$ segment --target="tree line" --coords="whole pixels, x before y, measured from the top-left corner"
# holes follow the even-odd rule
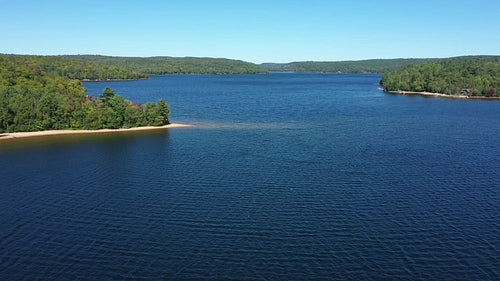
[[[115,57],[95,55],[69,55],[65,57],[103,65],[124,67],[137,72],[145,74],[250,74],[267,73],[267,70],[255,64],[237,60],[218,58],[179,57]]]
[[[31,56],[22,59],[18,56],[0,55],[0,132],[35,131],[57,129],[95,129],[133,127],[151,125],[155,126],[168,124],[170,111],[169,107],[165,100],[161,98],[157,103],[149,102],[142,104],[130,101],[115,93],[113,89],[106,87],[101,95],[96,97],[88,96],[80,80],[70,78],[57,71],[67,60],[57,61],[55,66],[49,64],[55,60],[44,57]]]
[[[20,55],[10,55],[0,54],[0,59],[6,60],[15,63],[24,65],[33,72],[33,75],[40,74],[66,77],[71,79],[88,80],[121,80],[144,79],[148,78],[147,74],[141,73],[122,66],[116,66],[104,65],[93,62],[90,62],[62,57],[60,56],[42,56]],[[12,66],[7,65],[8,69],[2,69],[2,75],[6,78],[10,77],[13,79],[17,79],[17,75],[13,70]]]
[[[353,61],[338,61],[334,62],[326,61],[322,62],[314,61],[283,63],[266,63],[260,65],[270,71],[279,72],[309,72],[332,73],[382,73],[400,68],[405,65],[432,61],[438,59],[377,59]]]
[[[467,56],[439,60],[422,64],[415,64],[404,66],[396,70],[384,73],[380,81],[386,91],[405,91],[428,92],[436,92],[451,95],[464,95],[475,96],[500,97],[499,83],[500,85],[500,56]]]

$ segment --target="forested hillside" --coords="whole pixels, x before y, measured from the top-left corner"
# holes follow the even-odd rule
[[[126,100],[121,96],[114,93],[112,89],[106,88],[99,97],[89,97],[80,80],[69,78],[94,78],[94,76],[87,76],[90,72],[84,67],[94,65],[82,62],[80,64],[68,59],[51,57],[0,55],[0,132],[35,131],[54,129],[91,129],[133,127],[147,125],[161,125],[169,123],[168,117],[170,112],[168,104],[161,98],[157,103],[149,102],[143,105]],[[102,76],[95,76],[95,78],[118,77],[107,72],[114,70],[119,71],[123,69],[111,67],[103,68]],[[100,70],[97,66],[94,70]]]
[[[272,72],[323,72],[356,73],[383,73],[387,71],[394,70],[408,64],[421,63],[432,61],[437,59],[370,59],[372,60],[349,61],[327,62],[316,62],[312,61],[304,62],[296,62],[280,64],[278,63],[266,63],[260,65]]]
[[[19,65],[24,65],[29,69],[37,68],[47,74],[53,76],[60,76],[72,79],[89,80],[112,80],[117,79],[121,80],[134,79],[144,79],[149,77],[145,74],[137,72],[124,67],[105,65],[92,62],[88,62],[56,56],[42,56],[20,55],[8,55],[0,54],[0,58],[12,61]],[[8,75],[8,69],[2,69],[4,75]],[[14,74],[12,77],[16,77]]]
[[[175,57],[116,57],[92,55],[73,55],[64,57],[113,66],[125,67],[134,71],[146,74],[244,74],[267,73],[267,70],[257,65],[243,61],[217,58]]]
[[[451,95],[485,96],[487,97],[500,96],[500,56],[466,56],[439,60],[422,64],[418,64],[408,65],[396,70],[384,73],[380,82],[386,91],[396,91],[400,90],[422,92],[436,92]]]

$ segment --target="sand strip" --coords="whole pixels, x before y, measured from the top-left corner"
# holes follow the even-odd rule
[[[500,99],[500,97],[493,97],[477,96],[473,96],[455,95],[450,95],[439,93],[424,92],[404,91],[388,91],[388,93],[395,94],[412,95],[416,95],[431,96],[447,98],[460,99],[469,99],[467,98],[474,99]]]
[[[0,141],[3,140],[21,138],[37,137],[57,135],[83,134],[95,134],[108,133],[131,132],[135,131],[156,130],[160,130],[169,128],[184,127],[191,127],[194,125],[182,124],[168,124],[170,125],[158,126],[147,126],[130,128],[114,129],[87,130],[53,130],[30,132],[1,133],[0,134]]]

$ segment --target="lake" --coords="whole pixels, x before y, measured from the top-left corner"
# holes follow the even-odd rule
[[[112,82],[85,82],[89,94],[98,95],[107,85],[128,99],[142,103],[165,98],[171,107],[170,122],[192,124],[196,127],[107,135],[60,136],[0,143],[0,280],[146,279],[161,280],[267,280],[383,279],[499,280],[500,271],[500,101],[466,100],[386,94],[378,88],[378,74],[336,74],[272,73],[267,75],[177,75],[153,76],[148,80]]]

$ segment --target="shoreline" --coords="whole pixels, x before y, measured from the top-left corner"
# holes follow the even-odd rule
[[[145,80],[149,80],[149,77],[145,78],[127,79],[112,78],[112,79],[76,79],[75,77],[75,80],[79,80],[82,82],[112,82],[129,81],[134,81]]]
[[[402,90],[396,91],[385,91],[384,89],[384,92],[391,93],[391,94],[414,95],[431,96],[435,97],[439,97],[455,99],[490,99],[494,100],[496,99],[500,99],[500,97],[496,97],[476,96],[467,96],[449,95],[441,93],[422,92],[408,91],[400,91]]]
[[[48,130],[44,131],[24,132],[4,133],[0,133],[0,141],[5,140],[9,140],[27,138],[42,137],[60,135],[88,134],[105,134],[114,133],[131,132],[138,131],[159,130],[171,128],[186,127],[192,127],[195,125],[173,123],[168,125],[160,126],[148,126],[128,128],[112,129],[86,130],[72,130],[68,129],[62,130]]]

